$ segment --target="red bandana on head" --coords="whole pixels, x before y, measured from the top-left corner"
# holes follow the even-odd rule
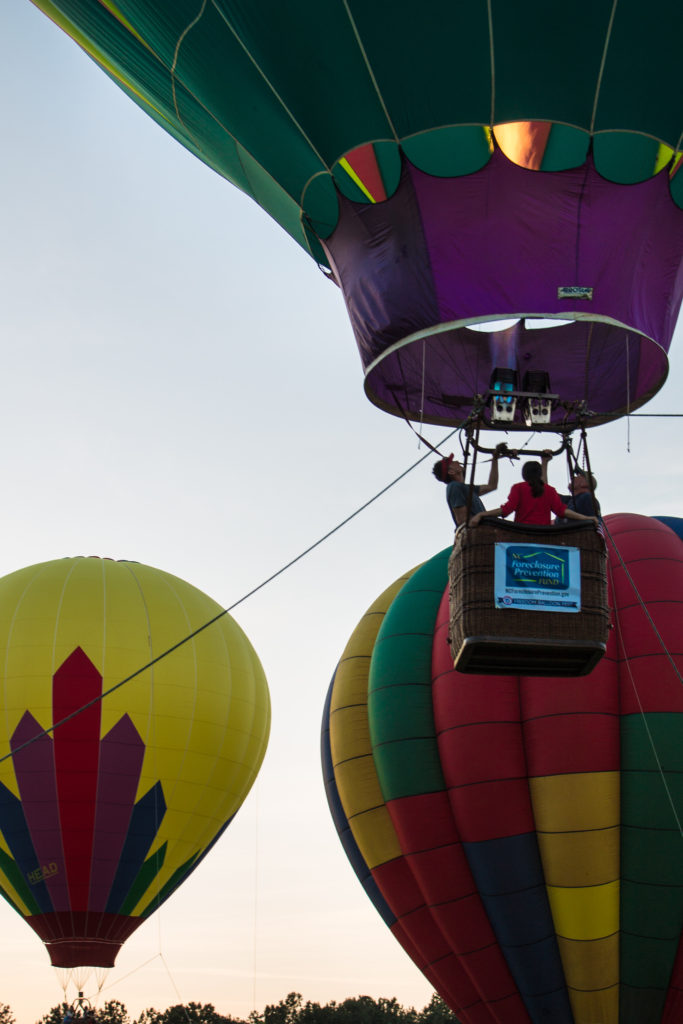
[[[440,472],[442,481],[444,482],[448,479],[448,475],[450,467],[455,458],[452,452],[447,457],[443,457],[441,461],[441,467]]]

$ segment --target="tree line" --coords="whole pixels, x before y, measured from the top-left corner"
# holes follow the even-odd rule
[[[145,1009],[137,1018],[131,1018],[124,1004],[116,1000],[107,1001],[93,1013],[96,1024],[458,1024],[458,1019],[438,995],[434,994],[430,1002],[421,1010],[401,1006],[395,998],[374,999],[368,996],[360,996],[322,1004],[303,1000],[301,994],[292,992],[277,1004],[268,1005],[260,1012],[253,1011],[245,1020],[221,1014],[210,1004],[191,1003],[171,1006],[162,1011],[152,1008]],[[52,1008],[36,1024],[61,1024],[70,1011],[69,1004],[63,1003]],[[5,1004],[0,1004],[0,1024],[17,1024],[11,1008]]]

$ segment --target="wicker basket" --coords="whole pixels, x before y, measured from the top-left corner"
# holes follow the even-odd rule
[[[609,609],[607,599],[605,542],[592,523],[575,523],[565,526],[518,526],[500,519],[484,518],[478,527],[458,529],[449,563],[450,639],[455,668],[459,671],[480,674],[510,674],[554,676],[587,675],[604,654],[609,626]],[[579,548],[581,564],[581,610],[573,613],[496,607],[494,600],[494,555],[496,542],[537,544]]]

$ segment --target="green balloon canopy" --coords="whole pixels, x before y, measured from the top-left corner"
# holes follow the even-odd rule
[[[566,405],[554,413],[554,424],[570,422],[579,403],[593,425],[623,415],[646,402],[666,380],[669,348],[683,293],[683,174],[678,174],[683,123],[679,78],[683,7],[675,0],[589,0],[567,5],[538,0],[428,0],[418,5],[406,0],[251,0],[33,0],[148,114],[196,156],[251,197],[325,268],[342,290],[362,360],[368,397],[387,412],[433,423],[461,423],[498,366],[519,373],[543,370]],[[488,334],[474,328],[492,320],[499,327]]]

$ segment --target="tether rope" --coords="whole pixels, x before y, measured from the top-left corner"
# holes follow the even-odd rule
[[[0,758],[0,764],[43,737],[51,733],[143,673],[193,639],[295,565],[369,507],[427,459],[431,457],[431,452],[427,452],[334,527],[284,565],[223,610],[123,679],[58,721],[30,738]],[[440,444],[445,444],[460,428],[456,428],[443,438]]]

